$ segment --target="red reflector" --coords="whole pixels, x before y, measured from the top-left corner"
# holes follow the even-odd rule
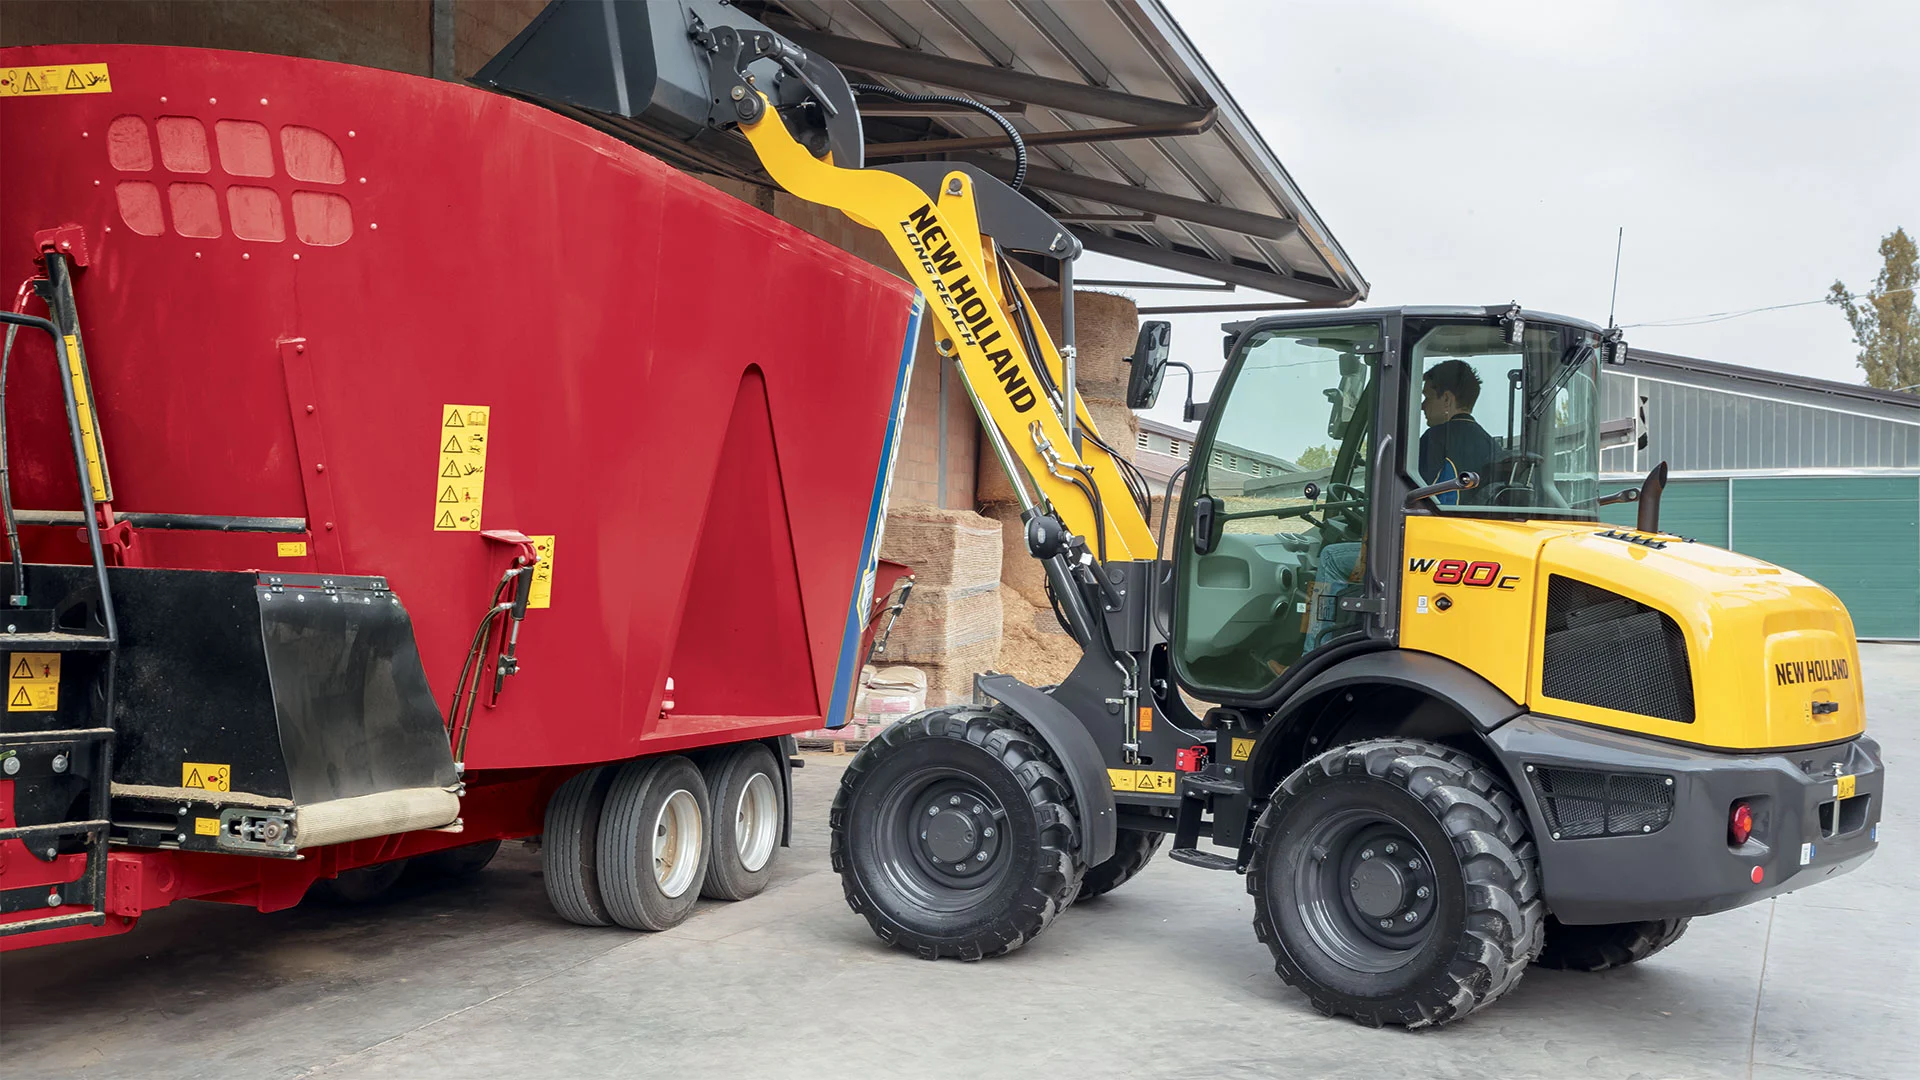
[[[1758,884],[1762,882],[1764,877],[1764,869],[1757,865],[1753,867],[1750,877],[1753,883]]]
[[[1753,815],[1748,805],[1744,803],[1736,803],[1731,812],[1729,828],[1729,841],[1732,846],[1738,846],[1746,843],[1753,831]]]

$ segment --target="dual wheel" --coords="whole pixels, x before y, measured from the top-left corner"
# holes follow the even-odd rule
[[[777,761],[765,745],[748,744],[717,752],[700,765],[683,756],[664,756],[591,769],[566,781],[550,799],[542,848],[545,885],[556,912],[573,923],[594,926],[618,925],[639,930],[666,930],[687,918],[699,897],[744,900],[765,888],[785,828],[785,805]]]

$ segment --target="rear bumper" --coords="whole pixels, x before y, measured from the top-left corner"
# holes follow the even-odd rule
[[[1547,905],[1562,922],[1588,924],[1702,915],[1727,910],[1843,875],[1865,862],[1875,850],[1884,789],[1884,771],[1877,743],[1867,737],[1807,750],[1741,754],[1708,752],[1544,717],[1523,715],[1487,735],[1525,805],[1539,855]],[[1634,817],[1625,835],[1581,836],[1567,822],[1574,807],[1541,782],[1542,769],[1584,770],[1639,777],[1672,790],[1671,812],[1662,823]],[[1735,801],[1747,801],[1756,818],[1753,836],[1739,848],[1728,844],[1728,820]],[[1853,797],[1839,799],[1837,776],[1853,776]],[[1623,831],[1610,817],[1608,831]]]

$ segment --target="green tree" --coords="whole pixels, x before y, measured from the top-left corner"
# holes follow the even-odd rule
[[[1334,463],[1334,457],[1330,449],[1324,445],[1316,445],[1303,450],[1296,460],[1296,465],[1303,471],[1310,471],[1319,469],[1330,468]]]
[[[1867,385],[1884,389],[1908,388],[1920,383],[1920,309],[1916,309],[1915,288],[1920,281],[1920,252],[1903,228],[1897,228],[1878,245],[1884,264],[1864,302],[1836,279],[1828,300],[1841,308],[1851,326],[1855,342],[1859,345],[1858,363],[1865,372]]]

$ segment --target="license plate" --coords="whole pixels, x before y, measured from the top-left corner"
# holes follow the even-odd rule
[[[1851,798],[1855,795],[1857,779],[1855,775],[1845,775],[1836,778],[1833,789],[1834,793],[1833,797],[1837,799]]]

